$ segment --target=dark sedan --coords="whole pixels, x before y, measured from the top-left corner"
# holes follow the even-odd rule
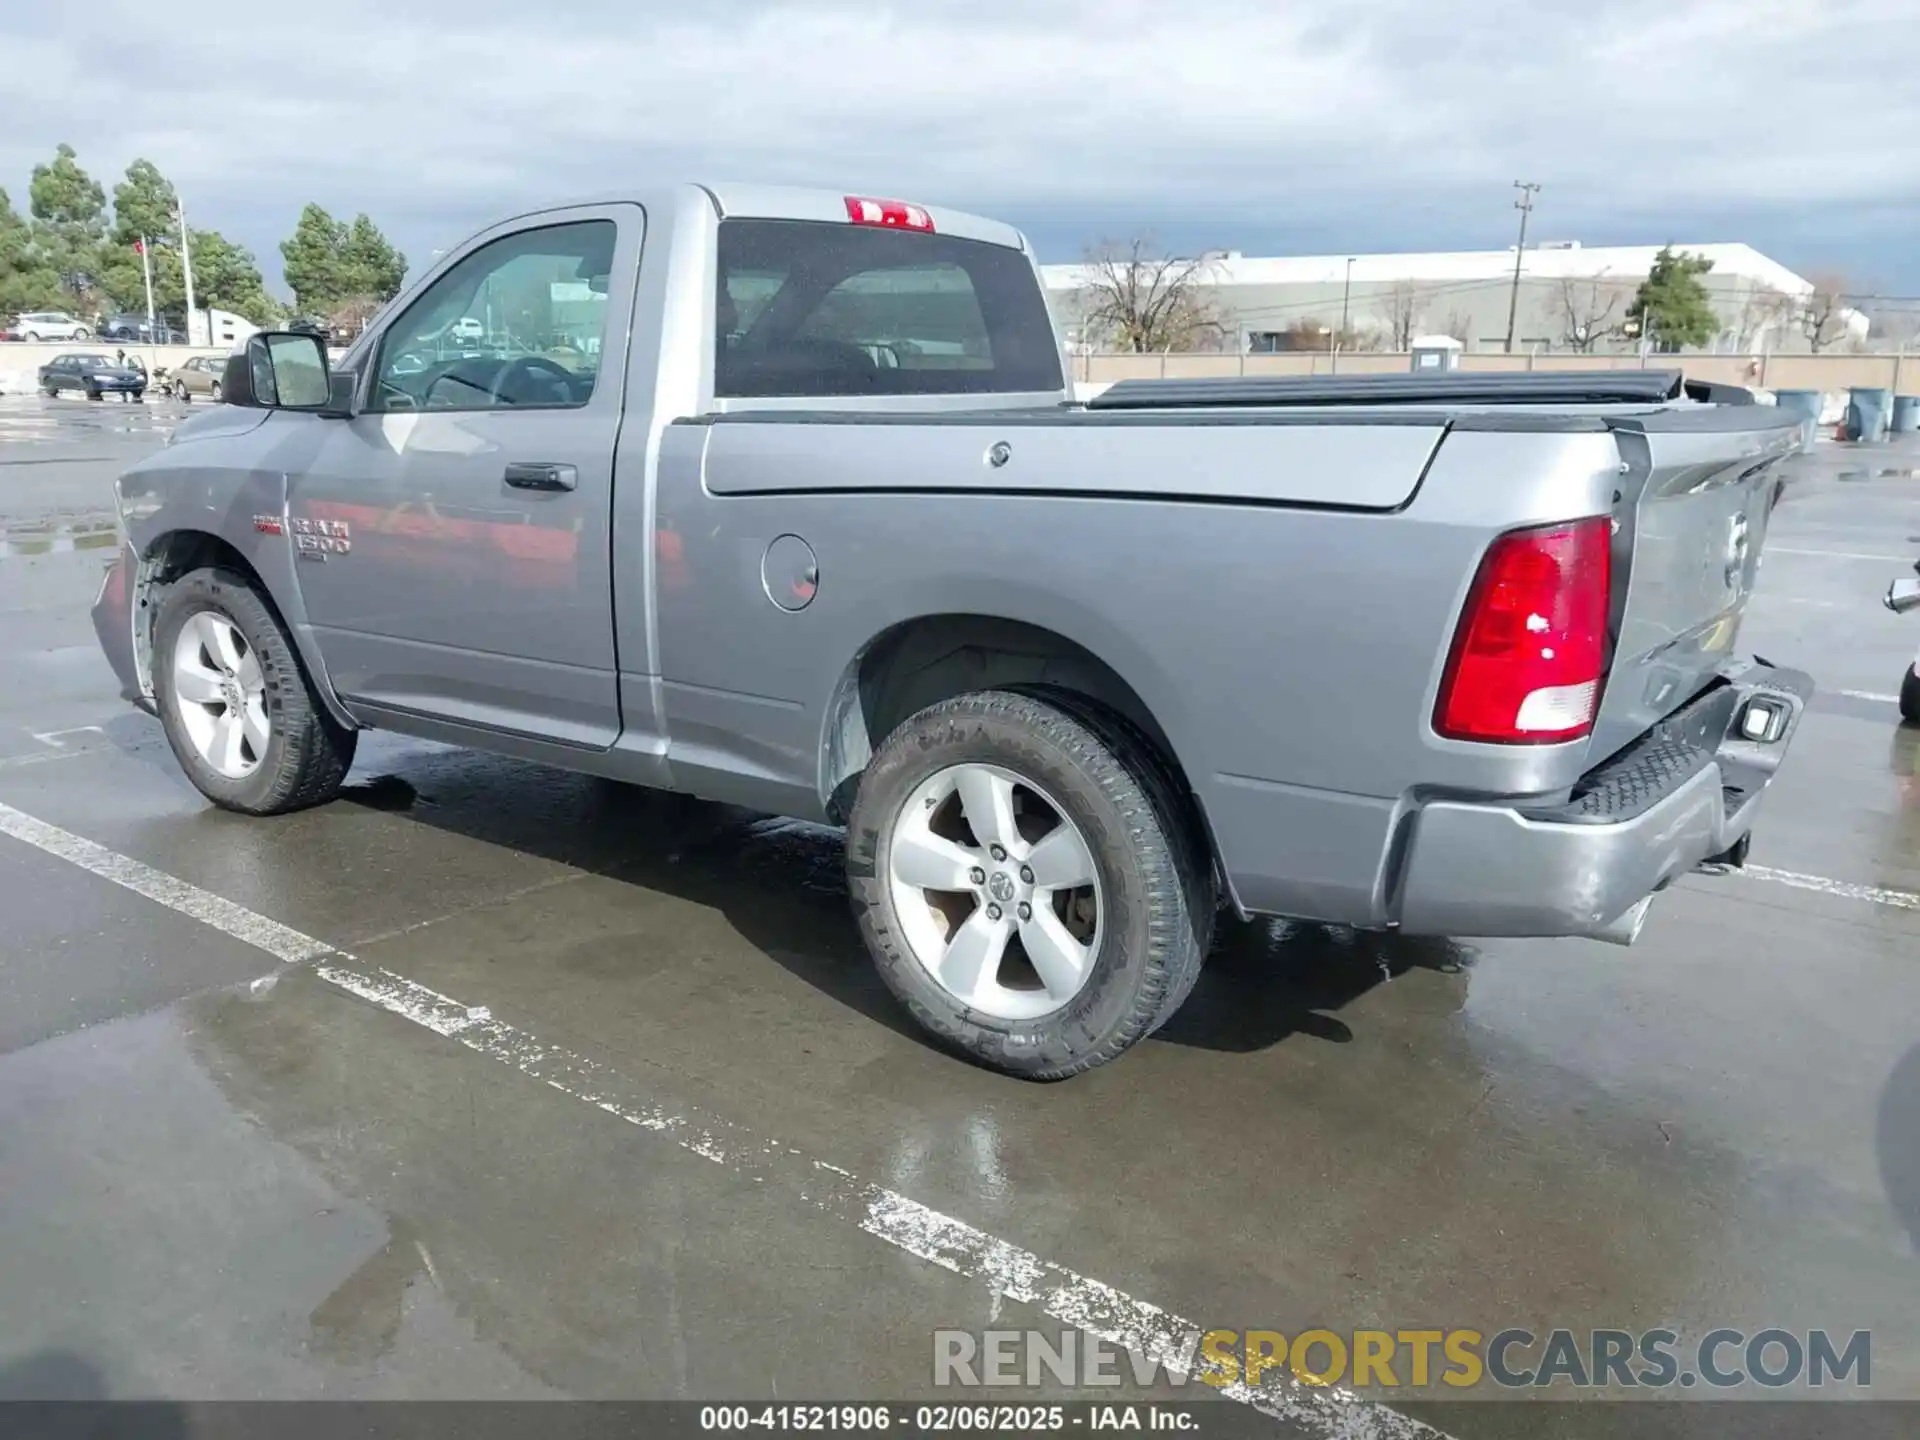
[[[134,401],[141,401],[149,380],[145,370],[116,364],[107,354],[63,354],[38,369],[38,384],[43,393],[55,398],[64,390],[82,390],[90,400],[100,400],[105,393],[117,393]]]

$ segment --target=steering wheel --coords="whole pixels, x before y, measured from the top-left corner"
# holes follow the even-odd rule
[[[546,357],[538,355],[522,355],[503,362],[493,375],[488,386],[489,394],[496,403],[509,406],[519,403],[503,393],[503,387],[508,380],[524,373],[546,373],[559,382],[566,394],[569,404],[573,398],[574,374],[565,367]]]

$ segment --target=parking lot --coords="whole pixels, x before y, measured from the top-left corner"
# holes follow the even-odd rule
[[[1887,582],[1920,555],[1920,445],[1821,448],[1794,463],[1742,644],[1822,686],[1763,814],[1746,874],[1690,877],[1657,900],[1639,943],[1422,941],[1282,925],[1226,925],[1190,1004],[1122,1062],[1060,1086],[1022,1085],[933,1050],[880,986],[847,913],[837,833],[393,737],[367,736],[341,802],[273,821],[211,810],[180,774],[157,724],[120,701],[86,613],[116,544],[110,478],[163,440],[182,406],[0,399],[0,908],[0,1396],[828,1399],[933,1396],[933,1331],[1073,1327],[1131,1339],[1195,1328],[1354,1329],[1872,1331],[1872,1397],[1920,1400],[1920,738],[1892,703],[1920,627],[1879,607]],[[1399,1397],[1373,1433],[1541,1434],[1518,1405],[1451,1402],[1436,1388]],[[1594,1404],[1556,1413],[1557,1434],[1728,1434],[1725,1405]],[[1264,1404],[1280,1434],[1369,1433],[1340,1388],[1281,1386]]]

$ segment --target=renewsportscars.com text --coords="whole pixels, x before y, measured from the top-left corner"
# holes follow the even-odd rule
[[[1509,1389],[1710,1389],[1850,1386],[1863,1389],[1871,1385],[1871,1333],[1769,1328],[1752,1331],[1719,1327],[1692,1339],[1670,1329],[1527,1330],[1427,1329],[1302,1330],[1291,1335],[1266,1329],[1194,1331],[1143,1354],[1077,1331],[941,1330],[933,1334],[933,1383],[939,1387],[1037,1387],[1048,1383],[1088,1387],[1263,1384],[1288,1379],[1309,1385],[1374,1390],[1438,1386],[1460,1391],[1488,1385]]]

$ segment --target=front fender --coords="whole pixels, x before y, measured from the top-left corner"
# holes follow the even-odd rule
[[[116,498],[128,544],[94,607],[96,631],[129,700],[151,705],[152,681],[141,624],[150,621],[150,589],[169,567],[222,547],[239,557],[281,617],[315,694],[336,724],[357,729],[357,723],[338,699],[307,619],[286,519],[289,478],[302,470],[318,441],[309,416],[222,406],[188,422],[167,447],[130,468],[116,483]]]

